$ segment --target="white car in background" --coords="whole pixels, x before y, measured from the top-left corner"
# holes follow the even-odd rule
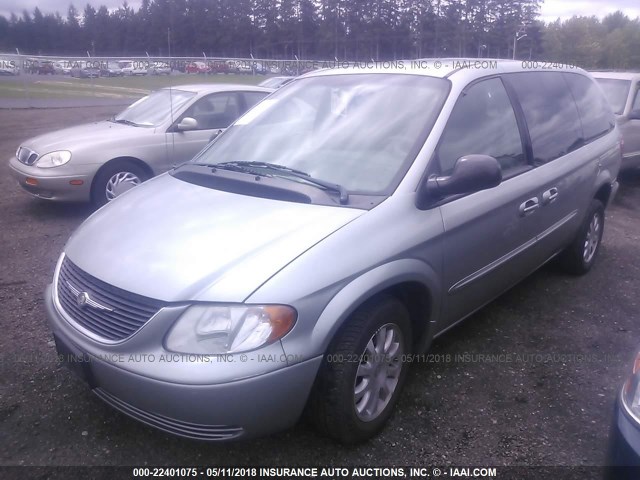
[[[169,64],[165,62],[156,61],[152,63],[148,69],[148,73],[154,75],[170,75],[172,70]]]
[[[54,70],[56,74],[69,75],[71,74],[71,62],[70,62],[66,60],[57,60],[53,62],[53,64]]]
[[[0,58],[0,76],[16,76],[20,74],[19,61],[14,59],[6,58]]]
[[[148,64],[146,61],[134,60],[124,60],[117,62],[124,76],[147,75],[148,71]]]
[[[624,141],[622,166],[620,170],[630,170],[640,168],[640,73],[624,72],[592,72],[592,74],[604,92],[614,112]]]

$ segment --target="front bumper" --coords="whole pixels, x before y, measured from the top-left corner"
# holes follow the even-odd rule
[[[607,473],[605,476],[606,480],[637,480],[640,476],[640,426],[636,421],[632,420],[618,398],[615,404],[614,414],[609,437],[609,446],[607,458]]]
[[[168,369],[182,371],[181,381],[160,380],[132,371],[133,367],[139,368],[140,364],[113,363],[101,352],[92,352],[86,347],[89,340],[68,323],[58,311],[49,285],[45,294],[46,311],[54,336],[58,353],[70,369],[83,378],[100,398],[118,410],[142,422],[169,433],[193,439],[219,441],[253,437],[273,433],[293,426],[302,413],[322,358],[318,357],[276,370],[237,380],[226,379],[220,383],[208,384],[200,382],[189,383],[196,368],[202,370],[202,365],[189,364],[167,365]],[[220,376],[225,377],[234,366],[217,363],[213,363],[206,368],[225,370]],[[142,342],[135,334],[132,341]],[[256,365],[246,365],[250,369]]]
[[[13,157],[9,161],[10,172],[24,190],[33,196],[49,200],[64,201],[79,201],[83,202],[90,201],[91,182],[100,165],[67,165],[55,168],[46,169],[25,165]],[[83,181],[82,185],[71,185],[70,181]],[[28,178],[30,183],[27,183]]]

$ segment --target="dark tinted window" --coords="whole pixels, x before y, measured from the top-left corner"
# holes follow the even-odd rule
[[[244,92],[244,96],[247,109],[251,108],[252,107],[263,99],[267,94],[268,93],[258,92]]]
[[[534,160],[536,164],[543,164],[558,158],[578,148],[584,144],[581,123],[577,108],[568,85],[561,72],[528,72],[512,74],[506,76],[516,91],[523,109],[532,142]]]
[[[456,104],[449,120],[437,153],[441,173],[445,175],[451,173],[457,160],[463,156],[471,154],[484,154],[494,156],[499,162],[504,172],[526,165],[526,161],[514,111],[501,79],[493,78],[473,85],[462,95]]]
[[[588,78],[582,75],[576,74],[565,73],[565,78],[570,88],[580,114],[582,125],[584,140],[588,142],[612,130],[615,124],[615,120],[610,106],[607,101],[594,82]]]

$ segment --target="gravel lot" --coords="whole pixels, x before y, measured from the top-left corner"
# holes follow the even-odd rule
[[[437,360],[449,354],[451,360],[416,364],[395,416],[381,435],[363,446],[345,448],[319,436],[303,422],[291,431],[256,441],[220,445],[195,442],[169,436],[138,423],[104,405],[87,387],[55,362],[52,337],[46,323],[42,295],[59,254],[71,232],[92,212],[88,206],[50,204],[32,198],[16,187],[6,163],[21,141],[52,129],[110,116],[118,107],[0,111],[0,249],[0,465],[188,465],[201,464],[264,465],[328,464],[337,465],[601,465],[604,460],[613,401],[639,344],[640,254],[640,175],[625,177],[617,199],[608,214],[603,248],[593,272],[582,278],[568,277],[547,266],[445,336],[437,340],[431,352]],[[502,361],[482,356],[508,354]]]

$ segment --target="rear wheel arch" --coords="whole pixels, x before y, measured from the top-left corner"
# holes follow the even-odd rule
[[[599,187],[594,196],[594,198],[598,200],[606,207],[608,204],[612,191],[612,187],[610,183],[605,183]]]

